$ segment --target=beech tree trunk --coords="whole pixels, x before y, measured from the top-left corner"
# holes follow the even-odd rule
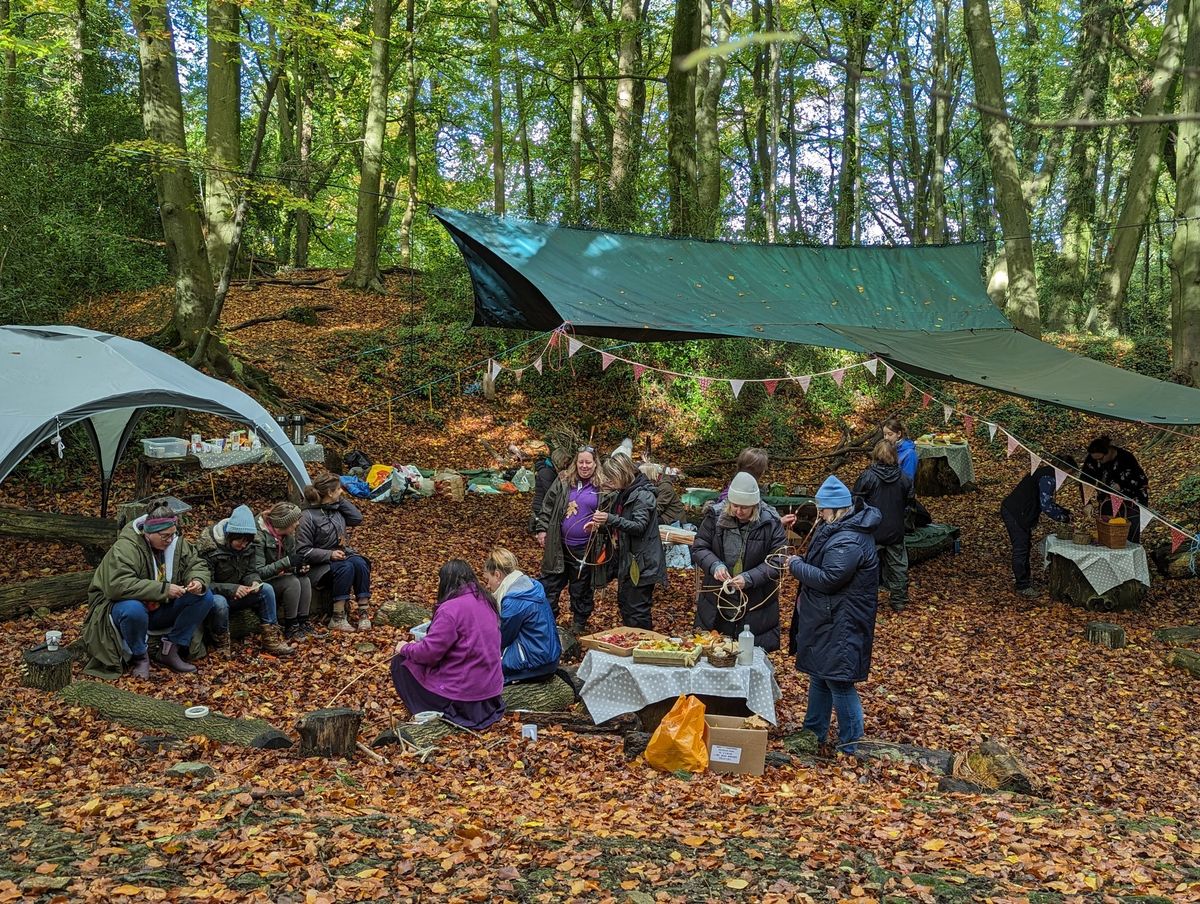
[[[1005,313],[1015,326],[1031,336],[1040,337],[1041,327],[1036,275],[1030,226],[1012,134],[1005,111],[1004,87],[987,0],[963,0],[964,21],[973,67],[976,97],[995,188],[995,200],[1004,239],[1004,254],[1007,271]]]
[[[723,175],[720,139],[719,105],[725,82],[728,67],[726,57],[721,55],[700,64],[697,74],[696,130],[697,138],[697,235],[708,238],[716,237],[720,230]],[[728,41],[730,25],[730,0],[700,0],[702,41],[712,46],[718,46]]]
[[[355,260],[352,268],[342,283],[343,287],[383,292],[384,284],[379,262],[380,203],[388,85],[390,73],[389,56],[391,21],[391,0],[374,0],[372,31],[370,86],[365,122],[358,194],[355,236]]]
[[[15,47],[7,43],[0,54],[0,130],[9,133],[15,120],[17,112],[22,105],[21,89],[18,68],[18,60]],[[11,0],[0,0],[0,31],[19,33],[19,26],[14,25]]]
[[[491,94],[493,180],[494,184],[494,211],[497,216],[503,216],[505,212],[505,185],[504,134],[502,112],[502,97],[500,39],[500,30],[498,10],[498,0],[488,0],[491,67],[492,71]]]
[[[402,267],[413,267],[413,243],[412,232],[418,200],[418,150],[416,116],[416,100],[421,84],[417,76],[415,48],[415,0],[407,0],[405,27],[407,35],[406,65],[407,73],[407,88],[403,119],[407,156],[407,190],[406,205],[401,224],[399,239]]]
[[[518,121],[519,125],[518,138],[521,156],[523,182],[524,186],[525,214],[527,218],[532,220],[536,219],[536,206],[528,129],[528,118],[529,112],[526,107],[526,102],[523,86],[523,79],[518,72],[515,82],[515,96],[518,113]]]
[[[843,124],[835,219],[835,244],[848,245],[855,241],[858,216],[858,186],[860,174],[859,131],[859,108],[861,80],[876,15],[859,4],[855,3],[842,16],[842,30],[846,56],[845,81],[843,87]]]
[[[635,79],[641,68],[640,40],[638,34],[641,7],[638,0],[620,0],[619,17],[618,70],[612,141],[611,165],[608,184],[609,201],[606,220],[610,226],[620,229],[630,229],[637,221],[637,203],[636,190],[638,171],[638,148],[640,143],[636,134],[642,124],[635,116]]]
[[[582,159],[584,84],[582,76],[582,61],[578,55],[573,52],[571,57],[572,75],[570,111],[570,131],[569,135],[570,155],[568,183],[568,223],[578,224],[582,217]],[[583,19],[577,5],[572,25],[573,39],[578,41],[583,28]]]
[[[1172,307],[1171,312],[1172,370],[1178,378],[1193,386],[1200,386],[1200,123],[1193,119],[1178,122],[1176,128],[1176,230],[1172,245]],[[1181,114],[1200,115],[1200,2],[1194,0],[1189,5],[1180,94],[1178,109]]]
[[[1124,200],[1113,234],[1109,252],[1097,287],[1095,307],[1110,325],[1118,327],[1122,324],[1125,299],[1157,185],[1168,128],[1165,123],[1149,123],[1137,127],[1137,142],[1129,168]],[[1148,80],[1148,89],[1141,112],[1142,116],[1158,116],[1163,112],[1174,90],[1180,67],[1185,18],[1188,7],[1188,0],[1169,0],[1161,39],[1154,68]]]
[[[236,3],[210,0],[207,4],[207,95],[205,136],[209,168],[205,174],[205,213],[208,225],[207,248],[211,272],[218,273],[223,269],[232,238],[234,210],[236,203],[235,172],[240,169],[240,112],[241,102],[240,57],[240,6]]]
[[[699,0],[677,0],[671,48],[672,61],[667,75],[669,230],[673,235],[696,235],[698,231],[698,208],[696,162],[696,68],[682,69],[681,62],[699,47],[701,38]]]
[[[72,572],[34,580],[0,586],[0,621],[21,617],[41,608],[52,610],[74,606],[87,601],[87,594],[93,575],[92,570],[77,572]]]
[[[945,171],[949,154],[950,120],[950,93],[952,89],[951,68],[949,62],[949,0],[934,0],[935,26],[933,41],[934,63],[932,97],[930,103],[929,146],[930,160],[928,180],[927,238],[930,243],[939,244],[947,240],[947,218],[945,184]]]

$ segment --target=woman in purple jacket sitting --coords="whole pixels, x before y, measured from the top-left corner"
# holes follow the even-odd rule
[[[439,711],[449,721],[470,729],[482,729],[499,720],[504,714],[499,606],[493,597],[479,582],[470,565],[462,559],[451,559],[440,570],[437,600],[428,632],[421,641],[400,641],[396,646],[391,665],[391,675],[398,694],[409,712]]]

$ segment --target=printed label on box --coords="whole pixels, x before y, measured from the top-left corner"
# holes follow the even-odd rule
[[[741,761],[742,748],[722,745],[712,745],[709,756],[711,761],[729,764],[739,764]]]

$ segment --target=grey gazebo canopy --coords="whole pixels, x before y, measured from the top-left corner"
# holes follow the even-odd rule
[[[112,475],[142,411],[154,407],[184,408],[216,415],[254,428],[264,443],[273,449],[299,488],[309,484],[308,473],[294,446],[266,409],[247,394],[141,342],[72,326],[0,326],[0,482],[37,446],[75,424],[82,424],[93,442],[99,461],[102,484],[102,512],[106,512]]]

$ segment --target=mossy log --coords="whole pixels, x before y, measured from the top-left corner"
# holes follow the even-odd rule
[[[78,605],[87,601],[87,591],[94,573],[89,570],[68,573],[30,581],[0,586],[0,620],[7,620],[23,616],[40,608],[54,610]]]
[[[43,646],[23,651],[23,663],[22,686],[48,691],[57,691],[70,684],[72,679],[73,652],[65,646],[51,652]]]
[[[245,639],[257,635],[261,628],[261,621],[256,612],[248,608],[231,612],[229,622],[231,639],[236,641]]]
[[[71,543],[81,545],[90,564],[96,565],[115,540],[118,532],[118,526],[115,520],[73,515],[66,515],[0,506],[0,536],[16,537],[26,539],[41,539],[59,543]]]
[[[1047,577],[1049,591],[1052,597],[1091,611],[1108,612],[1126,611],[1137,608],[1145,598],[1148,587],[1137,580],[1130,580],[1099,594],[1088,581],[1076,563],[1062,556],[1052,554],[1049,558]]]
[[[302,716],[295,725],[300,737],[300,756],[329,758],[340,757],[352,759],[357,749],[358,732],[363,716],[363,711],[350,708],[335,707],[316,711]]]
[[[923,497],[932,497],[963,494],[966,490],[945,457],[929,457],[919,459],[914,488],[917,495]]]
[[[1200,678],[1200,653],[1182,649],[1174,649],[1167,654],[1166,660],[1169,665],[1185,670],[1194,677]]]
[[[1156,641],[1172,644],[1188,644],[1200,640],[1200,626],[1181,626],[1158,629],[1153,635]]]
[[[1103,622],[1091,622],[1086,627],[1086,638],[1089,642],[1101,645],[1111,649],[1123,649],[1126,645],[1126,633],[1122,627]]]
[[[505,688],[503,693],[506,709],[509,713],[524,711],[533,713],[546,712],[565,712],[575,703],[575,696],[572,687],[560,678],[556,677],[549,681],[541,683],[526,683],[511,685]],[[407,741],[420,748],[428,748],[447,735],[459,732],[458,728],[442,720],[435,720],[421,724],[407,723],[399,726],[399,734]]]
[[[69,685],[59,692],[63,699],[72,704],[92,708],[109,720],[154,734],[182,738],[202,736],[221,742],[257,748],[280,749],[290,747],[293,743],[285,734],[264,721],[239,719],[213,713],[203,719],[190,719],[185,716],[183,706],[96,681],[81,681]]]
[[[1001,791],[1032,795],[1041,794],[1041,784],[1026,768],[1020,759],[998,742],[986,737],[975,750],[956,756],[951,773],[953,778],[981,786],[990,791]]]
[[[433,615],[429,609],[417,603],[393,600],[383,604],[377,612],[376,621],[398,628],[407,629],[430,620]]]
[[[560,661],[572,662],[577,661],[582,657],[583,651],[579,643],[577,636],[570,630],[561,626],[557,626],[557,632],[560,642],[561,650]]]

